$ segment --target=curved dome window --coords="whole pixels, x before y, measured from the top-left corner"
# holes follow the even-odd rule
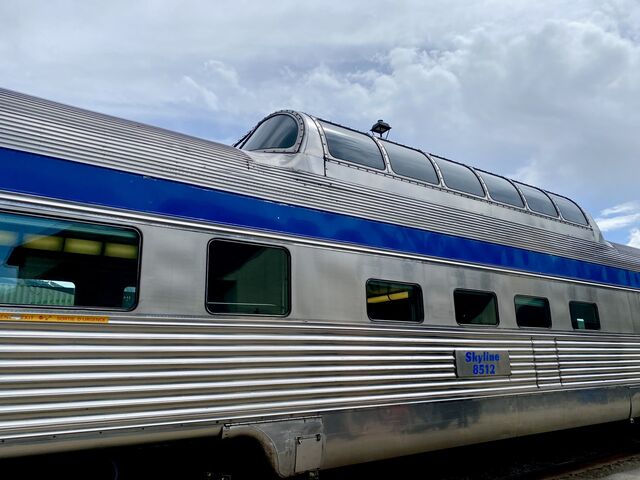
[[[473,171],[467,167],[441,158],[436,158],[436,162],[442,174],[444,182],[448,188],[480,197],[485,197],[484,190],[479,180]]]
[[[498,202],[518,207],[524,207],[524,203],[520,195],[514,185],[505,178],[484,172],[477,172],[484,182],[487,188],[489,194],[492,199]]]
[[[568,221],[576,223],[587,226],[589,224],[582,211],[575,203],[568,199],[551,193],[549,195],[557,205],[563,218]]]
[[[419,151],[388,142],[382,142],[387,153],[392,170],[397,174],[428,183],[438,185],[439,180],[435,169],[428,157]]]
[[[375,142],[370,136],[353,131],[331,124],[320,122],[325,135],[328,149],[331,157],[365,166],[371,168],[385,170],[385,164],[380,150]]]
[[[529,207],[532,211],[554,217],[558,217],[558,213],[549,197],[542,191],[533,187],[518,183],[518,186],[525,198]]]
[[[290,115],[279,114],[271,117],[262,122],[255,130],[243,145],[241,149],[250,151],[263,150],[282,150],[289,149],[295,145],[299,134],[298,124]]]

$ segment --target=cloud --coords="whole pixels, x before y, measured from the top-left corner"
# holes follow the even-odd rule
[[[392,124],[391,139],[438,153],[566,195],[599,214],[601,227],[615,235],[634,224],[637,179],[628,173],[638,163],[640,119],[640,4],[635,0],[541,0],[535,4],[521,0],[480,0],[471,3],[458,0],[379,2],[375,8],[363,0],[330,4],[284,0],[276,2],[186,0],[179,5],[161,0],[134,3],[118,0],[91,6],[65,0],[47,3],[25,0],[18,2],[0,2],[0,18],[4,19],[0,43],[0,77],[5,87],[213,139],[228,141],[239,137],[268,112],[282,108],[295,108],[365,130],[379,117]]]
[[[630,226],[640,221],[640,213],[635,213],[635,214],[606,218],[596,218],[595,220],[599,227],[601,231],[605,232],[609,231],[616,230]]]
[[[629,239],[627,245],[640,248],[640,202],[634,201],[626,202],[601,210],[601,216],[595,219],[601,231],[606,232],[611,232],[624,229],[627,233],[625,239]]]
[[[213,114],[224,115],[235,124],[252,123],[273,109],[295,108],[365,130],[379,117],[393,124],[392,138],[573,197],[581,204],[607,202],[632,189],[635,180],[625,173],[628,165],[637,162],[634,152],[640,151],[640,140],[636,134],[640,124],[640,48],[614,9],[604,10],[580,18],[543,20],[516,31],[505,25],[481,23],[468,31],[417,40],[418,45],[381,46],[374,52],[371,47],[355,45],[360,28],[335,58],[322,53],[322,47],[315,48],[316,65],[295,59],[279,68],[266,67],[266,74],[261,75],[262,62],[253,68],[218,59],[206,60],[218,68],[197,68],[185,76],[209,95],[202,98]],[[335,54],[332,39],[322,45]],[[234,72],[223,76],[221,70]],[[363,33],[362,42],[370,39]]]
[[[600,215],[605,216],[617,215],[619,214],[632,212],[636,211],[640,211],[640,203],[635,201],[630,201],[632,202],[628,202],[613,206],[614,207],[607,208],[601,211]]]

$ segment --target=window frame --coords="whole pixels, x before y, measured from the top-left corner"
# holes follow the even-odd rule
[[[385,154],[388,165],[389,172],[395,177],[425,186],[443,188],[443,182],[438,168],[436,168],[435,163],[427,153],[415,148],[410,147],[384,139],[378,140],[385,152]],[[438,183],[433,183],[417,178],[401,174],[394,169],[392,160],[386,148],[386,144],[391,144],[401,148],[412,150],[424,156],[429,164],[430,164],[435,174]]]
[[[535,296],[531,295],[516,294],[514,297],[514,312],[516,323],[517,328],[525,328],[544,329],[551,330],[553,327],[553,318],[551,310],[551,305],[547,297]],[[549,320],[549,326],[540,326],[520,325],[518,321],[516,298],[521,297],[527,298],[544,300],[545,302]]]
[[[437,173],[441,179],[441,186],[448,191],[472,198],[476,199],[489,200],[488,190],[480,177],[475,170],[471,167],[462,163],[438,156],[434,155],[435,159],[433,161],[437,169]],[[465,168],[470,171],[472,175],[477,181],[483,193],[482,197],[477,194],[455,188],[447,184],[446,176],[443,172],[438,160],[441,160]]]
[[[512,208],[516,209],[520,211],[527,211],[527,205],[523,195],[517,187],[514,182],[506,177],[482,170],[476,170],[476,174],[480,179],[486,191],[487,198],[492,202],[505,207]],[[520,206],[498,200],[493,197],[491,193],[491,190],[483,177],[483,173],[485,175],[491,176],[502,179],[508,182],[514,189],[523,204]]]
[[[600,319],[599,310],[597,303],[593,302],[578,301],[572,300],[569,303],[569,310],[572,328],[574,331],[583,332],[597,332],[602,331],[602,324]],[[576,304],[589,305],[594,307],[595,314],[598,324],[598,329],[588,328],[579,329],[574,326],[574,318],[572,306]]]
[[[298,113],[290,110],[281,111],[275,112],[262,119],[254,128],[232,146],[246,152],[284,153],[298,153],[305,133],[305,123]],[[272,118],[280,115],[283,116],[288,116],[294,120],[298,127],[298,131],[296,139],[293,145],[287,148],[275,148],[251,150],[244,150],[244,146],[257,130],[263,124]]]
[[[218,237],[214,237],[207,242],[206,251],[206,265],[205,278],[204,301],[204,308],[209,315],[218,317],[222,316],[237,317],[257,317],[280,318],[286,318],[290,316],[293,308],[292,301],[292,263],[290,250],[284,246],[280,245],[250,241],[240,240],[234,238]],[[211,244],[216,241],[222,241],[228,243],[232,243],[279,249],[285,252],[287,263],[287,290],[286,290],[288,302],[287,303],[287,311],[283,314],[269,314],[213,312],[209,309],[208,300],[211,258],[210,259]]]
[[[143,243],[143,232],[137,227],[129,225],[114,224],[100,221],[86,220],[82,219],[80,220],[70,217],[66,217],[62,215],[51,215],[39,212],[35,213],[28,211],[0,209],[0,213],[12,215],[16,215],[39,218],[41,219],[84,224],[92,226],[102,226],[135,232],[138,238],[138,252],[136,270],[136,293],[135,302],[128,308],[105,307],[89,306],[63,305],[33,305],[9,303],[0,303],[0,309],[15,308],[47,310],[51,309],[59,311],[71,310],[78,311],[107,312],[131,312],[137,309],[140,301],[141,290]]]
[[[425,315],[424,298],[421,285],[417,283],[402,281],[390,280],[371,277],[365,281],[365,305],[367,317],[370,321],[375,323],[380,322],[386,323],[387,322],[393,322],[394,324],[411,325],[419,325],[424,323],[425,319]],[[418,305],[420,309],[419,314],[419,320],[415,321],[391,319],[379,319],[373,318],[369,315],[367,291],[367,287],[371,281],[382,282],[393,284],[407,285],[417,287],[418,291]]]
[[[382,174],[390,174],[390,169],[386,152],[377,140],[372,136],[354,129],[340,125],[321,119],[317,119],[317,125],[318,125],[324,152],[325,160],[328,160],[347,165],[352,167]],[[375,145],[379,152],[382,163],[382,168],[372,166],[359,163],[333,156],[330,150],[326,134],[324,128],[323,123],[335,127],[349,131],[355,134],[369,138]]]
[[[548,197],[550,198],[558,212],[560,218],[564,221],[573,225],[577,225],[581,227],[587,228],[591,228],[591,225],[587,216],[584,210],[575,202],[567,197],[550,192],[545,191]],[[557,200],[565,201],[574,206],[579,214],[583,217],[584,222],[577,222],[573,220],[566,218],[563,212],[563,208]]]
[[[456,324],[465,327],[495,328],[497,328],[500,324],[499,307],[498,298],[495,292],[490,291],[471,289],[461,288],[457,288],[453,290],[454,308],[454,316],[456,320]],[[495,312],[496,324],[485,324],[463,323],[458,322],[455,304],[455,296],[456,292],[471,293],[481,293],[490,295],[494,298],[495,304]]]
[[[521,182],[513,181],[513,183],[523,199],[525,203],[525,207],[527,211],[535,215],[539,215],[543,217],[552,219],[557,220],[562,220],[560,212],[556,204],[547,193],[547,192],[537,187],[532,186]],[[549,200],[553,208],[556,212],[555,216],[542,212],[535,210],[529,205],[529,201],[527,196],[521,188],[521,186],[539,191]]]

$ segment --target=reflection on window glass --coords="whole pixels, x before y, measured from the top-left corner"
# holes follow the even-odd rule
[[[516,189],[509,181],[504,178],[484,172],[478,172],[487,187],[489,195],[493,200],[518,207],[524,207],[524,203]]]
[[[458,191],[481,197],[485,196],[481,183],[472,170],[465,166],[439,158],[437,157],[436,162],[442,174],[443,180],[447,187]]]
[[[568,199],[553,194],[549,194],[560,210],[560,212],[565,220],[583,225],[588,225],[588,222],[584,215],[580,209],[575,203]]]
[[[460,324],[489,325],[498,325],[498,314],[496,296],[491,292],[456,290],[454,293],[454,302],[456,321]]]
[[[365,166],[377,169],[384,170],[385,166],[380,150],[374,140],[369,136],[330,124],[324,122],[320,122],[322,126],[326,139],[330,155],[335,158],[359,164]]]
[[[287,315],[289,311],[289,283],[290,273],[288,252],[282,248],[218,240],[210,242],[207,293],[207,306],[211,313],[271,315]]]
[[[290,115],[276,115],[269,118],[259,125],[242,147],[242,149],[252,151],[259,150],[282,149],[287,149],[294,146],[298,136],[298,124]]]
[[[138,280],[139,234],[132,230],[115,227],[5,213],[0,213],[0,303],[5,304],[47,306],[129,309],[136,305],[136,287]],[[126,288],[133,289],[127,294]]]
[[[400,175],[437,185],[439,182],[435,169],[427,157],[419,151],[404,147],[388,142],[384,142],[384,147],[388,155],[390,164],[394,172]]]
[[[422,297],[420,285],[371,279],[366,283],[367,307],[367,312],[370,319],[375,320],[390,320],[414,322],[419,322],[423,320]]]
[[[523,327],[532,327],[551,328],[551,314],[548,300],[544,298],[517,295],[515,299],[516,318],[518,326]]]
[[[547,195],[539,189],[518,183],[518,187],[524,196],[530,209],[535,212],[555,217],[559,216],[553,204]]]
[[[132,286],[124,287],[123,294],[123,308],[130,309],[135,305],[136,299],[136,287]]]
[[[2,303],[19,305],[62,306],[74,306],[75,302],[75,285],[71,282],[51,280],[42,280],[7,278],[0,278],[0,298]]]
[[[597,305],[593,303],[577,302],[570,302],[570,311],[573,328],[577,330],[600,330],[600,321],[598,313]]]

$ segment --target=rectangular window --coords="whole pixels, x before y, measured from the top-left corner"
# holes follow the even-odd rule
[[[516,295],[515,302],[516,320],[519,327],[530,327],[551,328],[551,314],[548,300],[545,298]]]
[[[209,245],[207,296],[207,307],[210,312],[216,314],[245,314],[286,316],[290,310],[289,288],[290,282],[290,264],[288,251],[284,248],[221,240],[212,240]]]
[[[577,330],[600,330],[600,322],[597,305],[593,303],[578,302],[572,301],[570,304],[570,311],[573,328]]]
[[[484,325],[498,325],[498,315],[497,302],[495,294],[490,292],[463,290],[454,290],[454,303],[456,319],[457,323],[461,324]]]
[[[132,309],[137,302],[138,268],[140,237],[137,231],[131,229],[24,215],[0,213],[0,304],[34,306],[85,307],[117,309]]]
[[[420,285],[371,279],[366,282],[367,312],[370,319],[375,320],[389,320],[413,322],[421,322],[423,318],[422,295]]]

